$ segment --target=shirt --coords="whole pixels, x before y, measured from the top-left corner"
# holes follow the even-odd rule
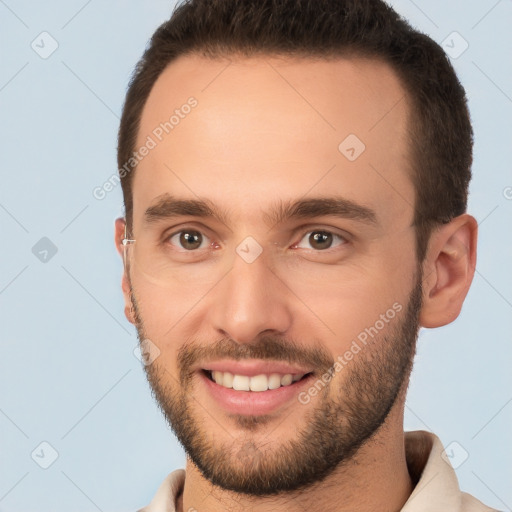
[[[450,456],[444,452],[440,439],[432,433],[424,431],[405,432],[405,445],[406,459],[409,473],[415,485],[413,491],[400,511],[403,512],[496,512],[496,509],[489,508],[471,495],[460,490],[455,472],[448,460]],[[183,491],[185,479],[185,469],[178,469],[168,475],[158,489],[151,503],[137,512],[176,512],[176,499]]]

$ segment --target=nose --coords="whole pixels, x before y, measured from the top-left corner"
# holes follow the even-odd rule
[[[241,344],[251,343],[259,337],[264,332],[282,335],[288,331],[292,323],[292,313],[291,309],[293,295],[287,286],[271,267],[264,251],[253,262],[247,262],[236,253],[233,261],[233,265],[231,269],[217,286],[212,298],[213,302],[210,309],[210,319],[215,330],[223,336],[228,337]]]

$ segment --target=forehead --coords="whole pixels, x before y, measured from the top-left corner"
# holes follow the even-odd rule
[[[133,182],[134,219],[164,192],[183,198],[204,197],[223,208],[257,221],[265,202],[271,204],[278,200],[294,200],[304,196],[339,195],[374,208],[384,221],[399,216],[412,218],[414,191],[410,177],[409,148],[407,137],[408,104],[406,94],[394,72],[383,62],[360,58],[320,60],[263,56],[247,58],[208,59],[195,55],[181,56],[166,68],[153,87],[142,114],[136,147],[151,146],[137,166]]]

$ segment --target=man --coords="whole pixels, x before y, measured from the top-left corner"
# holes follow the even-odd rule
[[[127,216],[116,221],[116,244],[124,259],[123,287],[126,316],[137,328],[149,381],[161,409],[187,454],[186,468],[169,474],[145,512],[246,510],[373,511],[481,511],[492,510],[459,489],[455,473],[442,456],[441,442],[432,432],[403,432],[404,405],[419,327],[442,327],[457,318],[473,277],[476,258],[477,223],[465,212],[472,155],[472,133],[464,91],[440,46],[412,29],[388,5],[376,0],[192,0],[181,5],[155,33],[130,82],[120,126],[118,160]]]

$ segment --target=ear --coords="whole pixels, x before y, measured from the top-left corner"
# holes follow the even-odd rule
[[[125,304],[124,312],[126,317],[130,323],[135,324],[135,318],[134,318],[132,301],[130,288],[129,277],[127,271],[126,265],[123,266],[122,284],[122,288]],[[117,250],[123,259],[124,263],[124,254],[125,248],[122,243],[122,242],[125,237],[125,230],[126,222],[125,218],[118,218],[115,222],[115,244]]]
[[[466,214],[457,217],[447,224],[443,225],[432,233],[423,267],[423,303],[420,315],[420,325],[424,327],[439,327],[450,323],[456,319],[460,313],[463,303],[471,284],[474,274],[476,262],[476,250],[478,225],[475,218]]]

